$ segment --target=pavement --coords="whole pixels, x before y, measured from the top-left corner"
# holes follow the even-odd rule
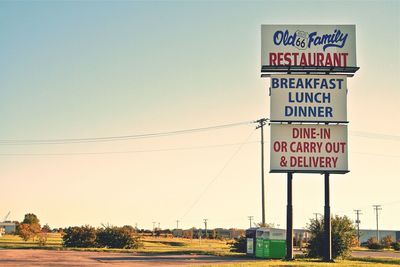
[[[15,267],[48,266],[52,267],[73,266],[85,266],[96,267],[100,266],[137,267],[146,267],[155,266],[153,267],[189,266],[228,263],[248,261],[252,259],[247,259],[232,257],[221,257],[209,255],[177,255],[155,254],[151,255],[147,254],[127,253],[94,252],[78,251],[60,251],[32,249],[2,249],[0,252],[0,267]]]
[[[352,252],[352,256],[357,257],[365,257],[382,258],[400,258],[400,252],[384,251],[369,251],[365,250],[367,251],[354,251]]]
[[[78,251],[61,251],[51,250],[29,249],[0,249],[0,267],[25,267],[48,266],[52,267],[75,266],[103,267],[105,266],[128,267],[153,267],[190,266],[214,264],[235,263],[252,261],[252,258],[223,257],[208,255],[153,254],[127,253],[96,252]],[[400,253],[396,252],[355,251],[351,254],[356,257],[373,257],[400,258]]]

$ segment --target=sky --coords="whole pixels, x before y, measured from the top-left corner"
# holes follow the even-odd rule
[[[0,140],[61,139],[132,135],[196,128],[250,121],[269,116],[268,79],[260,77],[261,24],[355,24],[357,39],[357,64],[361,69],[348,80],[349,160],[350,173],[343,175],[331,175],[331,209],[333,214],[346,215],[355,220],[354,209],[361,209],[361,229],[376,228],[373,205],[381,204],[379,228],[400,230],[400,207],[398,166],[400,162],[399,108],[400,92],[400,3],[396,1],[160,1],[117,2],[113,1],[61,2],[1,1],[0,8]],[[245,228],[249,226],[248,216],[253,216],[256,222],[261,222],[260,133],[252,123],[220,129],[152,138],[107,142],[22,145],[0,145],[0,218],[11,211],[9,219],[21,221],[25,213],[35,213],[43,223],[56,227],[90,224],[96,226],[106,223],[119,226],[128,224],[151,230],[154,221],[164,228],[174,228],[178,219],[180,228],[203,227],[203,219],[208,218],[208,228],[225,227]],[[304,228],[315,213],[324,213],[323,176],[318,174],[294,174],[293,186],[294,228]],[[266,202],[266,221],[280,227],[286,225],[286,174],[269,174],[269,128],[265,130]]]

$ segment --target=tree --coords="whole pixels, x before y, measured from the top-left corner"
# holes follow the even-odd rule
[[[139,238],[135,236],[133,232],[129,228],[125,227],[120,227],[106,226],[108,227],[101,228],[97,230],[97,235],[96,242],[99,247],[115,248],[134,249],[140,246]]]
[[[63,245],[66,247],[77,247],[84,248],[97,247],[96,238],[96,230],[95,228],[88,225],[84,225],[86,226],[76,227],[71,227],[67,228],[64,230],[63,241]]]
[[[29,214],[25,214],[24,219],[21,223],[17,225],[17,234],[26,241],[32,238],[34,240],[37,235],[41,232],[41,228],[39,222],[39,220],[36,215],[32,213],[27,213]]]
[[[244,236],[242,236],[238,238],[235,238],[233,242],[228,243],[230,246],[230,250],[231,252],[235,252],[246,253],[247,249],[247,238]]]
[[[22,223],[28,224],[32,225],[30,224],[39,224],[39,220],[36,215],[32,213],[27,213],[29,214],[25,214],[24,219]]]
[[[32,224],[22,223],[18,225],[17,230],[17,234],[25,241],[27,241],[32,238],[34,240],[37,235],[41,232],[40,225],[38,224]]]
[[[47,233],[50,233],[51,231],[51,229],[48,224],[46,224],[42,227],[41,232]]]
[[[17,231],[19,236],[25,241],[27,241],[33,237],[33,234],[30,228],[30,225],[25,223],[21,223],[23,224],[18,225],[18,227]]]
[[[346,216],[341,217],[337,215],[331,219],[332,250],[332,256],[333,258],[349,256],[351,247],[356,237],[356,230],[351,220]],[[309,241],[309,246],[308,257],[323,257],[324,231],[324,220],[322,217],[320,220],[316,219],[311,219],[308,225],[308,229],[311,233],[312,236]]]
[[[38,223],[34,223],[29,225],[30,229],[30,230],[32,234],[33,241],[35,240],[35,236],[36,238],[39,234],[40,232],[41,234],[41,228],[39,224]]]
[[[127,231],[133,234],[136,234],[137,231],[136,228],[132,227],[134,226],[128,225],[124,225],[122,228]]]

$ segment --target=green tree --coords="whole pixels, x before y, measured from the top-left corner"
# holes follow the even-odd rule
[[[356,236],[356,230],[354,226],[352,221],[346,216],[341,217],[336,215],[331,220],[332,249],[332,258],[342,257],[342,258],[350,255],[350,250]],[[308,224],[308,229],[311,233],[312,236],[309,241],[308,254],[309,257],[323,257],[324,230],[324,220],[322,217],[320,220],[312,219],[310,220],[310,224]]]
[[[230,245],[230,250],[231,252],[235,252],[246,253],[247,249],[247,238],[244,236],[242,236],[238,238],[235,238],[233,242],[229,242],[228,244]]]
[[[47,233],[50,233],[51,231],[51,229],[48,224],[46,224],[42,227],[41,232]]]
[[[77,247],[84,248],[97,247],[96,238],[96,230],[95,228],[88,225],[84,225],[86,226],[76,227],[71,227],[67,228],[64,230],[63,241],[63,245],[66,247]]]
[[[107,226],[97,230],[97,235],[96,242],[99,247],[116,248],[120,248],[133,249],[138,248],[141,244],[138,237],[135,236],[131,229],[124,227],[119,227]]]
[[[24,219],[22,223],[28,224],[30,225],[35,224],[39,224],[39,222],[40,222],[38,218],[35,214],[31,213],[27,213],[29,214],[25,214]]]

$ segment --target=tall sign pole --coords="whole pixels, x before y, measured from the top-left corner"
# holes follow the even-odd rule
[[[263,126],[267,125],[266,124],[267,119],[263,118],[256,121],[260,125],[256,127],[256,129],[260,128],[261,130],[261,192],[262,198],[261,196],[262,204],[262,225],[264,228],[266,224],[265,217],[265,194],[264,175],[264,141]]]
[[[293,217],[292,196],[292,183],[293,173],[288,172],[287,175],[287,220],[286,241],[286,245],[287,243],[286,250],[286,260],[293,260]]]
[[[331,228],[331,224],[330,203],[330,191],[329,178],[329,174],[327,171],[324,175],[325,195],[324,217],[324,261],[329,262],[333,261],[332,260],[332,247]]]

